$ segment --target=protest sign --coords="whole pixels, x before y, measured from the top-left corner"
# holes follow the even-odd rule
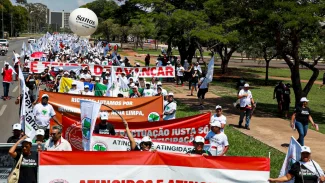
[[[40,91],[39,94],[38,102],[42,101],[41,100],[41,95],[45,94],[49,95],[49,102],[53,107],[56,113],[57,118],[61,123],[61,116],[63,115],[80,120],[80,100],[88,100],[96,102],[107,105],[111,107],[117,111],[123,118],[129,122],[147,121],[151,121],[153,120],[158,121],[162,119],[163,107],[163,96],[155,97],[131,98],[103,97],[99,97],[82,95],[68,94],[57,93],[44,91]],[[109,120],[112,122],[121,121],[118,115],[110,109],[102,105],[101,107],[101,111],[107,111],[109,114]]]
[[[163,183],[213,183],[217,182],[228,183],[238,182],[245,183],[267,182],[270,174],[270,159],[261,157],[205,157],[201,155],[191,155],[175,153],[155,152],[143,152],[139,151],[125,152],[58,152],[40,152],[39,171],[39,182],[60,182],[83,183]]]
[[[132,134],[136,138],[141,138],[144,136],[150,136],[154,140],[176,143],[183,142],[187,143],[192,141],[196,135],[205,136],[209,131],[210,113],[206,113],[198,115],[184,118],[180,118],[173,120],[152,123],[147,121],[130,123],[128,124]],[[63,116],[63,130],[64,138],[68,140],[74,150],[82,150],[81,145],[82,138],[81,127],[80,119],[78,120]],[[112,123],[118,135],[125,136],[123,123],[121,122],[112,122]]]
[[[125,71],[126,75],[132,74],[136,75],[139,71],[139,77],[150,78],[154,77],[165,78],[174,78],[175,76],[175,68],[172,66],[168,66],[146,67],[115,67],[104,65],[92,65],[84,64],[70,63],[48,62],[41,62],[36,61],[32,62],[28,62],[31,72],[38,73],[39,73],[43,72],[46,67],[55,67],[53,68],[63,67],[63,70],[73,70],[80,69],[86,66],[88,66],[90,71],[91,72],[93,76],[101,76],[101,73],[102,75],[104,69],[109,70],[109,72],[112,68],[114,69],[116,74],[120,74]]]

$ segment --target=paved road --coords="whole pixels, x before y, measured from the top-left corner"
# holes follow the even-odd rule
[[[19,93],[18,81],[14,81],[10,86],[9,95],[13,97],[11,100],[7,100],[7,101],[0,100],[0,126],[1,124],[0,131],[0,143],[2,143],[6,142],[8,138],[12,135],[12,125],[15,123],[19,122],[19,106],[14,103]],[[9,62],[13,67],[12,62],[13,50],[14,50],[19,53],[20,53],[21,47],[24,40],[27,44],[27,39],[18,39],[16,40],[10,40],[10,45],[8,53],[6,56],[0,56],[0,68],[1,70],[4,66],[4,61],[5,61]],[[2,75],[0,78],[1,85],[0,86],[0,92],[1,96],[3,96]]]

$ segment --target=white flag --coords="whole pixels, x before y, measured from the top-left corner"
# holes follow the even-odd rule
[[[80,100],[81,119],[82,129],[82,138],[83,136],[82,142],[84,150],[85,151],[90,151],[90,147],[91,141],[90,143],[92,133],[94,129],[97,117],[99,113],[101,107],[101,103],[85,100]]]
[[[300,160],[301,156],[301,146],[296,140],[294,137],[291,137],[290,144],[287,152],[286,157],[282,166],[279,177],[285,176],[287,174],[291,167],[291,165]],[[288,181],[287,183],[294,183],[294,180],[290,180],[292,181]]]
[[[29,95],[29,88],[25,86],[24,85],[24,90],[23,88],[24,93],[22,101],[21,111],[21,124],[23,128],[24,126],[24,131],[27,136],[32,139],[35,137],[38,127],[36,123],[34,114],[33,113],[33,109],[32,102]]]
[[[210,61],[208,65],[208,70],[206,76],[206,82],[208,83],[212,82],[213,78],[214,68],[214,56],[213,56]]]

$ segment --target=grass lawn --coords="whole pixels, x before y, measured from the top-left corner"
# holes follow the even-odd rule
[[[278,81],[274,80],[270,80],[270,86],[264,86],[264,80],[258,79],[248,79],[247,82],[252,86],[251,90],[254,98],[258,103],[257,111],[258,110],[276,115],[277,115],[277,101],[273,99],[273,93],[274,87]],[[319,124],[319,128],[321,133],[325,133],[325,105],[323,101],[325,94],[325,89],[318,89],[318,85],[314,85],[307,97],[310,101],[309,106],[311,110],[311,114],[315,122],[315,123]],[[236,81],[232,79],[222,79],[224,80],[215,81],[211,84],[218,87],[218,89],[211,91],[217,95],[229,98],[232,98],[234,102],[236,100],[237,90],[235,89],[236,85]],[[294,107],[294,102],[290,104],[290,109],[289,113],[292,114]],[[294,100],[294,94],[291,88],[291,100]],[[303,83],[303,87],[306,85]],[[289,127],[289,120],[288,125]]]
[[[228,137],[228,139],[230,146],[229,150],[227,154],[229,156],[240,156],[263,157],[268,157],[270,151],[271,155],[271,171],[270,173],[271,177],[276,177],[278,176],[284,160],[285,154],[255,139],[244,134],[230,126],[225,127],[225,132]],[[190,116],[195,115],[199,113],[199,111],[194,111],[184,104],[180,104],[178,101],[177,112],[177,118]]]

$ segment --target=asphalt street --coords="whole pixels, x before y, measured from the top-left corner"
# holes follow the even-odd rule
[[[0,100],[0,143],[6,143],[7,139],[12,135],[12,125],[16,123],[19,123],[19,105],[15,105],[15,101],[19,94],[20,88],[19,90],[18,81],[12,81],[14,83],[10,84],[9,94],[12,98],[11,100],[7,100],[7,101]],[[25,39],[20,39],[10,40],[9,43],[9,50],[7,55],[5,56],[0,56],[0,68],[1,70],[4,66],[5,61],[9,62],[12,67],[13,67],[12,56],[13,58],[13,53],[14,49],[17,53],[21,54],[20,53],[23,42],[27,43],[27,38]],[[3,95],[2,75],[0,80],[1,82],[0,89],[0,93],[2,97]]]

